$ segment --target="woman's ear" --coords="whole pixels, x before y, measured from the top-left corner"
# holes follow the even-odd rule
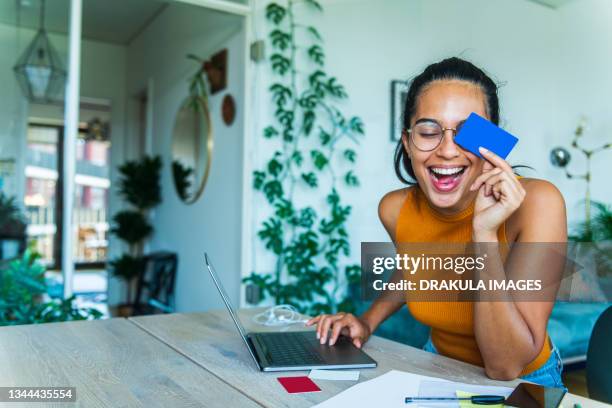
[[[411,156],[411,153],[409,143],[409,135],[407,131],[403,129],[402,134],[402,143],[405,150],[405,151],[410,159]]]

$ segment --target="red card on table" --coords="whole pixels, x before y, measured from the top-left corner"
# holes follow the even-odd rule
[[[296,393],[315,392],[322,391],[309,377],[305,376],[298,376],[296,377],[278,377],[277,379],[286,390],[289,393]]]

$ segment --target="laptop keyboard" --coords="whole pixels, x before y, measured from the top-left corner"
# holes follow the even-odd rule
[[[324,363],[324,360],[319,353],[320,343],[314,336],[297,332],[297,333],[286,332],[281,334],[272,334],[259,336],[259,341],[267,348],[268,356],[272,359],[271,363],[275,365],[311,365]]]

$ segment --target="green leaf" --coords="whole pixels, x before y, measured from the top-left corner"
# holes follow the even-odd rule
[[[324,97],[324,93],[326,88],[326,84],[324,81],[326,76],[325,72],[321,71],[322,70],[317,70],[309,76],[308,80],[311,87],[315,95],[316,95],[320,98]]]
[[[310,173],[303,173],[301,176],[304,181],[312,188],[317,187],[318,183],[318,181],[316,175],[312,172],[308,172]]]
[[[254,179],[254,183],[253,185],[256,190],[261,190],[262,187],[265,180],[266,175],[265,172],[261,171],[254,171],[253,174]]]
[[[320,140],[322,145],[325,146],[329,144],[333,136],[322,128],[320,128],[319,135]]]
[[[273,218],[271,218],[263,223],[263,228],[258,232],[258,236],[264,241],[266,249],[272,250],[276,255],[280,255],[283,250],[283,231],[281,222]]]
[[[293,152],[291,156],[291,159],[298,167],[301,166],[301,165],[303,161],[303,156],[301,152],[297,150]]]
[[[277,73],[282,76],[286,74],[289,70],[291,66],[291,63],[289,59],[280,54],[273,54],[270,59],[271,59],[272,67],[273,71]]]
[[[359,182],[358,178],[354,175],[353,170],[349,171],[345,174],[344,179],[347,185],[352,186],[359,186]]]
[[[145,156],[140,159],[128,161],[118,167],[120,173],[119,186],[119,194],[128,202],[138,209],[145,210],[152,208],[161,203],[161,181],[160,183],[162,164],[161,157],[157,156]]]
[[[265,183],[263,187],[263,191],[269,203],[273,203],[275,199],[282,197],[283,193],[283,188],[281,183],[277,180],[272,180]]]
[[[292,224],[298,226],[309,229],[313,226],[317,216],[315,210],[310,207],[306,207],[300,211],[298,216],[293,219]]]
[[[264,132],[263,133],[265,138],[269,139],[279,134],[277,130],[272,126],[267,126],[264,130]]]
[[[321,170],[328,164],[328,160],[326,156],[321,152],[318,150],[312,150],[311,153],[311,157],[313,161],[314,166],[319,170]]]
[[[358,284],[360,283],[361,275],[361,269],[360,265],[354,264],[356,265],[349,265],[345,267],[345,276],[349,284]]]
[[[319,102],[319,97],[313,92],[306,92],[299,100],[299,105],[304,108],[307,109],[312,110],[316,107]]]
[[[322,12],[323,10],[322,5],[321,7],[320,3],[315,0],[306,0],[304,1],[318,11]]]
[[[336,81],[338,80],[334,77],[330,77],[326,84],[326,88],[331,95],[336,97],[339,98],[344,98],[348,97],[348,96],[343,86]]]
[[[272,176],[277,177],[281,172],[283,168],[283,167],[282,163],[275,158],[273,158],[268,162],[268,166],[267,167],[268,171]]]
[[[281,23],[283,19],[286,15],[286,9],[278,4],[276,3],[270,3],[266,8],[266,18],[270,21],[277,25]]]
[[[275,115],[279,122],[284,126],[290,129],[293,125],[294,116],[294,112],[291,110],[277,109],[275,113]]]
[[[144,259],[139,257],[135,257],[125,254],[120,257],[110,262],[110,268],[113,276],[120,278],[126,282],[130,282],[134,279],[139,276],[141,271],[144,266]]]
[[[318,30],[314,27],[312,26],[308,26],[307,29],[317,40],[322,41],[322,37]]]
[[[293,216],[294,215],[294,211],[293,204],[289,201],[285,199],[280,199],[275,205],[276,210],[275,213],[279,218],[283,219],[287,219]]]
[[[280,30],[275,28],[269,35],[271,41],[273,46],[283,51],[289,47],[291,43],[291,34]]]
[[[292,92],[290,88],[278,83],[275,83],[269,88],[272,93],[272,98],[275,103],[280,107],[288,102],[292,97]]]
[[[293,137],[292,126],[286,125],[286,127],[283,132],[283,139],[285,142],[289,142],[293,141]]]
[[[114,215],[113,220],[114,225],[111,230],[111,232],[121,239],[130,244],[137,244],[152,234],[153,230],[152,226],[140,211],[128,210],[118,212]]]
[[[322,48],[318,45],[312,45],[308,50],[308,54],[311,59],[316,63],[322,66],[324,63],[324,53]]]
[[[346,149],[343,154],[346,159],[352,163],[354,163],[356,160],[356,153],[354,150],[350,149]]]
[[[363,135],[364,133],[364,125],[362,121],[359,117],[352,117],[349,121],[348,126],[350,130],[356,133],[358,133]]]
[[[307,137],[311,133],[316,117],[314,111],[310,110],[306,110],[305,112],[304,110],[303,123],[303,127],[304,133]]]

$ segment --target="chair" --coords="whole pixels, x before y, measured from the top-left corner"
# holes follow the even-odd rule
[[[178,258],[177,254],[172,252],[160,251],[145,256],[144,261],[144,267],[138,279],[137,284],[136,298],[134,303],[133,310],[134,315],[154,314],[163,313],[170,313],[174,312],[174,296],[175,282],[178,263]]]
[[[612,306],[605,310],[601,315],[595,324],[590,340],[587,353],[586,374],[589,397],[607,403],[612,403],[612,377],[610,374],[612,363]]]

